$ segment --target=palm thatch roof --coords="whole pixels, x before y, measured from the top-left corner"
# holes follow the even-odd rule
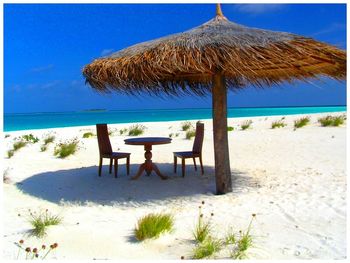
[[[219,7],[216,17],[200,26],[184,32],[142,43],[126,48],[107,57],[100,58],[85,66],[83,72],[87,82],[97,91],[106,92],[113,90],[126,93],[133,94],[145,91],[154,94],[165,93],[173,95],[179,95],[184,92],[191,92],[201,95],[211,91],[212,76],[219,72],[225,76],[226,84],[229,89],[239,89],[249,84],[258,87],[263,87],[287,81],[303,80],[324,75],[336,79],[344,79],[346,75],[346,52],[335,47],[310,38],[288,33],[251,28],[231,22],[224,17]]]

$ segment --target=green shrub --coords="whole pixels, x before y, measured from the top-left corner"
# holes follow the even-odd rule
[[[251,120],[248,120],[244,121],[241,125],[241,129],[244,130],[248,129],[253,122]]]
[[[309,117],[303,117],[294,121],[294,127],[296,128],[300,128],[307,125],[308,123],[309,125],[310,119]]]
[[[284,127],[287,125],[282,121],[284,120],[277,120],[279,121],[274,121],[271,126],[272,129]]]
[[[233,131],[234,129],[234,127],[230,126],[228,126],[227,129],[227,131]]]
[[[40,212],[38,215],[36,212],[30,213],[30,217],[29,222],[32,225],[33,229],[31,230],[31,234],[40,238],[44,236],[46,233],[46,228],[49,226],[53,225],[57,225],[61,223],[62,219],[61,217],[57,215],[51,215],[46,208],[45,212]]]
[[[94,136],[96,136],[91,132],[87,132],[83,134],[83,138],[90,138]]]
[[[196,246],[193,252],[193,259],[200,259],[207,258],[212,256],[217,252],[221,250],[222,245],[220,241],[212,238],[208,238],[202,243]]]
[[[327,116],[325,117],[319,118],[318,121],[323,127],[330,126],[334,126],[336,127],[341,125],[344,124],[345,119],[344,116]]]
[[[75,153],[78,149],[78,146],[79,142],[76,137],[75,139],[68,141],[64,143],[57,144],[54,150],[54,155],[59,157],[60,158],[64,158],[70,155]]]
[[[181,125],[182,130],[185,131],[190,130],[188,129],[193,128],[192,123],[188,121],[184,122],[182,122]]]
[[[155,238],[159,237],[160,234],[164,232],[168,232],[172,231],[174,223],[174,220],[172,215],[168,214],[162,214],[160,213],[156,214],[152,213],[143,217],[138,220],[136,228],[134,229],[134,233],[137,240],[141,241],[146,239]]]
[[[11,158],[14,154],[14,150],[8,150],[7,153],[8,158]]]
[[[192,138],[195,136],[195,130],[191,129],[192,130],[187,130],[186,133],[186,139],[190,140]]]
[[[22,141],[18,141],[13,144],[13,150],[16,151],[20,149],[21,148],[25,147],[27,144],[27,142],[20,140]]]
[[[40,140],[38,138],[33,136],[33,134],[28,134],[30,135],[23,135],[22,138],[27,142],[32,143],[36,143]]]
[[[5,138],[11,137],[10,136],[10,134],[5,134]]]
[[[147,128],[143,125],[139,124],[136,124],[131,126],[130,125],[128,135],[131,136],[137,136],[143,134],[146,129]]]

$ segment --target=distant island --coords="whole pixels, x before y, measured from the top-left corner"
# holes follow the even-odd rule
[[[107,111],[107,109],[85,109],[87,110],[82,110],[82,112],[98,112]]]

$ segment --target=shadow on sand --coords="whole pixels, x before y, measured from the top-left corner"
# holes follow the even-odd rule
[[[186,165],[186,175],[183,179],[180,172],[173,174],[173,164],[165,163],[161,164],[157,164],[159,168],[164,174],[168,176],[169,180],[161,180],[154,172],[149,176],[142,175],[137,181],[130,180],[130,176],[126,176],[125,165],[119,165],[118,178],[114,178],[113,174],[108,174],[108,167],[104,166],[102,172],[102,178],[97,176],[97,166],[85,167],[75,169],[54,171],[37,174],[18,183],[17,186],[23,192],[42,199],[59,204],[63,201],[83,205],[91,202],[99,204],[108,205],[119,204],[117,205],[136,206],[146,202],[162,202],[176,198],[182,198],[191,197],[204,194],[209,195],[214,195],[215,191],[215,180],[213,167],[204,166],[205,174],[201,177],[199,169],[196,173],[192,165]],[[232,175],[234,188],[233,193],[240,192],[242,188],[254,187],[254,182],[252,182],[250,177],[244,175],[238,171],[233,171]],[[131,175],[134,175],[140,165],[135,164],[130,166],[131,170]]]

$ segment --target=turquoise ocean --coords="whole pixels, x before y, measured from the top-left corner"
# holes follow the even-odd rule
[[[140,110],[90,111],[68,112],[34,113],[26,113],[4,114],[4,132],[12,131],[37,129],[80,126],[91,125],[98,123],[105,123],[109,124],[120,123],[149,122],[171,121],[182,120],[203,120],[212,118],[212,108],[205,108],[201,109],[156,109]],[[332,112],[341,112],[346,111],[346,106],[325,106],[320,107],[284,107],[262,108],[228,108],[228,117],[243,117],[266,116],[281,115],[306,114]]]

